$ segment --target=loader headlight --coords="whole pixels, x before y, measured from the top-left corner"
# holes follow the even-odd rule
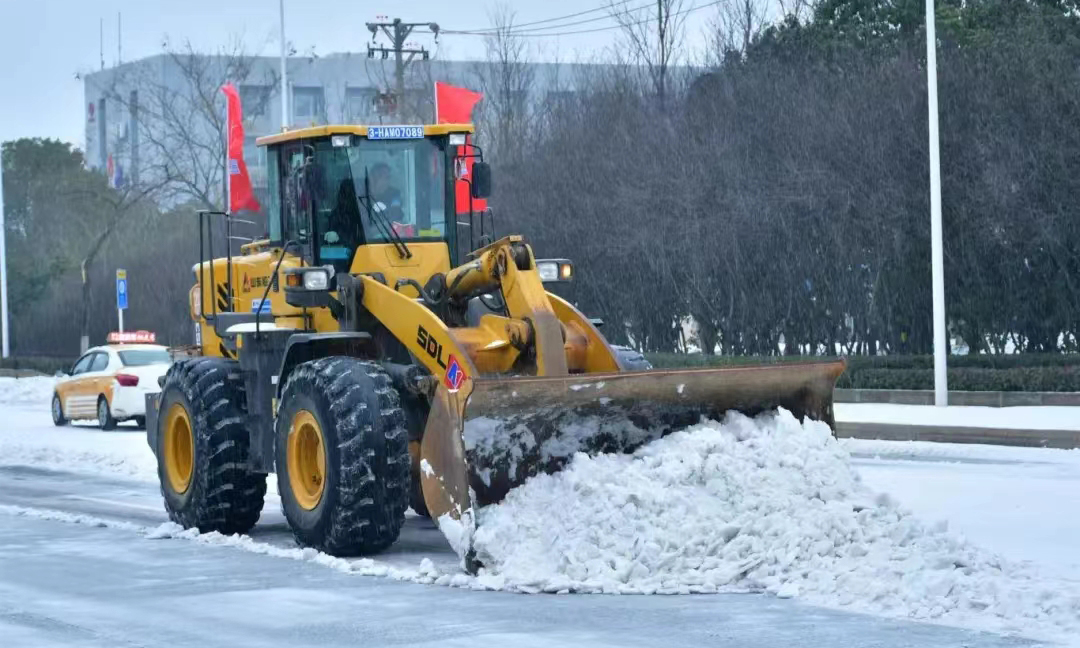
[[[334,270],[332,266],[292,268],[285,271],[285,292],[286,302],[293,306],[304,307],[317,307],[326,306],[330,298],[331,281],[334,275]]]
[[[545,259],[536,261],[536,267],[541,280],[543,283],[563,282],[570,281],[573,276],[573,263],[566,259]]]
[[[329,286],[329,273],[323,269],[317,269],[303,273],[303,287],[307,290],[327,290]]]

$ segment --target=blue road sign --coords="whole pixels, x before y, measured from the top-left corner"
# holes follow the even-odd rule
[[[117,270],[116,289],[117,307],[120,311],[128,308],[128,296],[126,272],[125,270]]]

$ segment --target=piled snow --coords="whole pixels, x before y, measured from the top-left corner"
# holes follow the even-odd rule
[[[126,426],[107,432],[84,425],[53,426],[50,418],[48,401],[32,408],[13,407],[0,409],[0,464],[33,466],[46,469],[133,478],[144,481],[157,482],[156,461],[142,430]]]
[[[24,405],[43,406],[47,412],[53,393],[53,389],[57,378],[41,376],[33,376],[22,378],[0,377],[0,406],[7,405]]]
[[[652,443],[629,455],[576,456],[563,473],[536,476],[497,505],[480,510],[475,538],[478,557],[486,566],[478,581],[489,588],[531,592],[677,593],[758,590],[823,605],[1002,631],[1020,630],[1057,635],[1080,632],[1080,583],[1042,578],[1028,567],[1010,564],[948,532],[942,524],[929,528],[885,496],[874,497],[851,467],[848,454],[825,425],[811,421],[801,424],[786,410],[754,420],[732,413],[722,425],[710,421]]]

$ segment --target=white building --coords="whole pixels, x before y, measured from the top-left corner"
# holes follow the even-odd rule
[[[255,188],[265,186],[265,166],[253,147],[255,138],[281,129],[280,59],[273,57],[230,58],[218,56],[160,54],[85,75],[86,160],[94,168],[109,172],[117,184],[135,184],[169,168],[179,167],[187,174],[197,176],[220,151],[220,128],[214,128],[212,111],[224,111],[224,98],[215,89],[226,79],[238,86],[245,114],[246,158]],[[483,62],[414,60],[407,68],[402,118],[393,114],[390,90],[394,83],[394,60],[370,59],[367,54],[341,53],[318,58],[294,57],[287,59],[288,119],[291,128],[330,123],[382,123],[386,121],[430,122],[434,120],[433,84],[436,79],[482,91],[503,68]],[[572,93],[575,82],[595,65],[531,63],[511,73],[525,76],[523,102],[530,103],[551,100],[554,94]]]

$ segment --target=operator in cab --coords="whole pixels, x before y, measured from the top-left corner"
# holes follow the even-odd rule
[[[395,186],[391,178],[391,169],[386,163],[378,162],[371,169],[371,192],[372,206],[374,210],[383,213],[392,220],[399,220],[402,213],[402,199],[400,189]]]
[[[345,178],[340,182],[334,207],[330,213],[324,240],[327,244],[342,243],[354,245],[358,243],[361,220],[360,204],[357,199],[355,181],[351,178]],[[371,166],[368,178],[371,210],[392,222],[400,220],[402,216],[402,193],[393,180],[390,166],[382,161]]]

